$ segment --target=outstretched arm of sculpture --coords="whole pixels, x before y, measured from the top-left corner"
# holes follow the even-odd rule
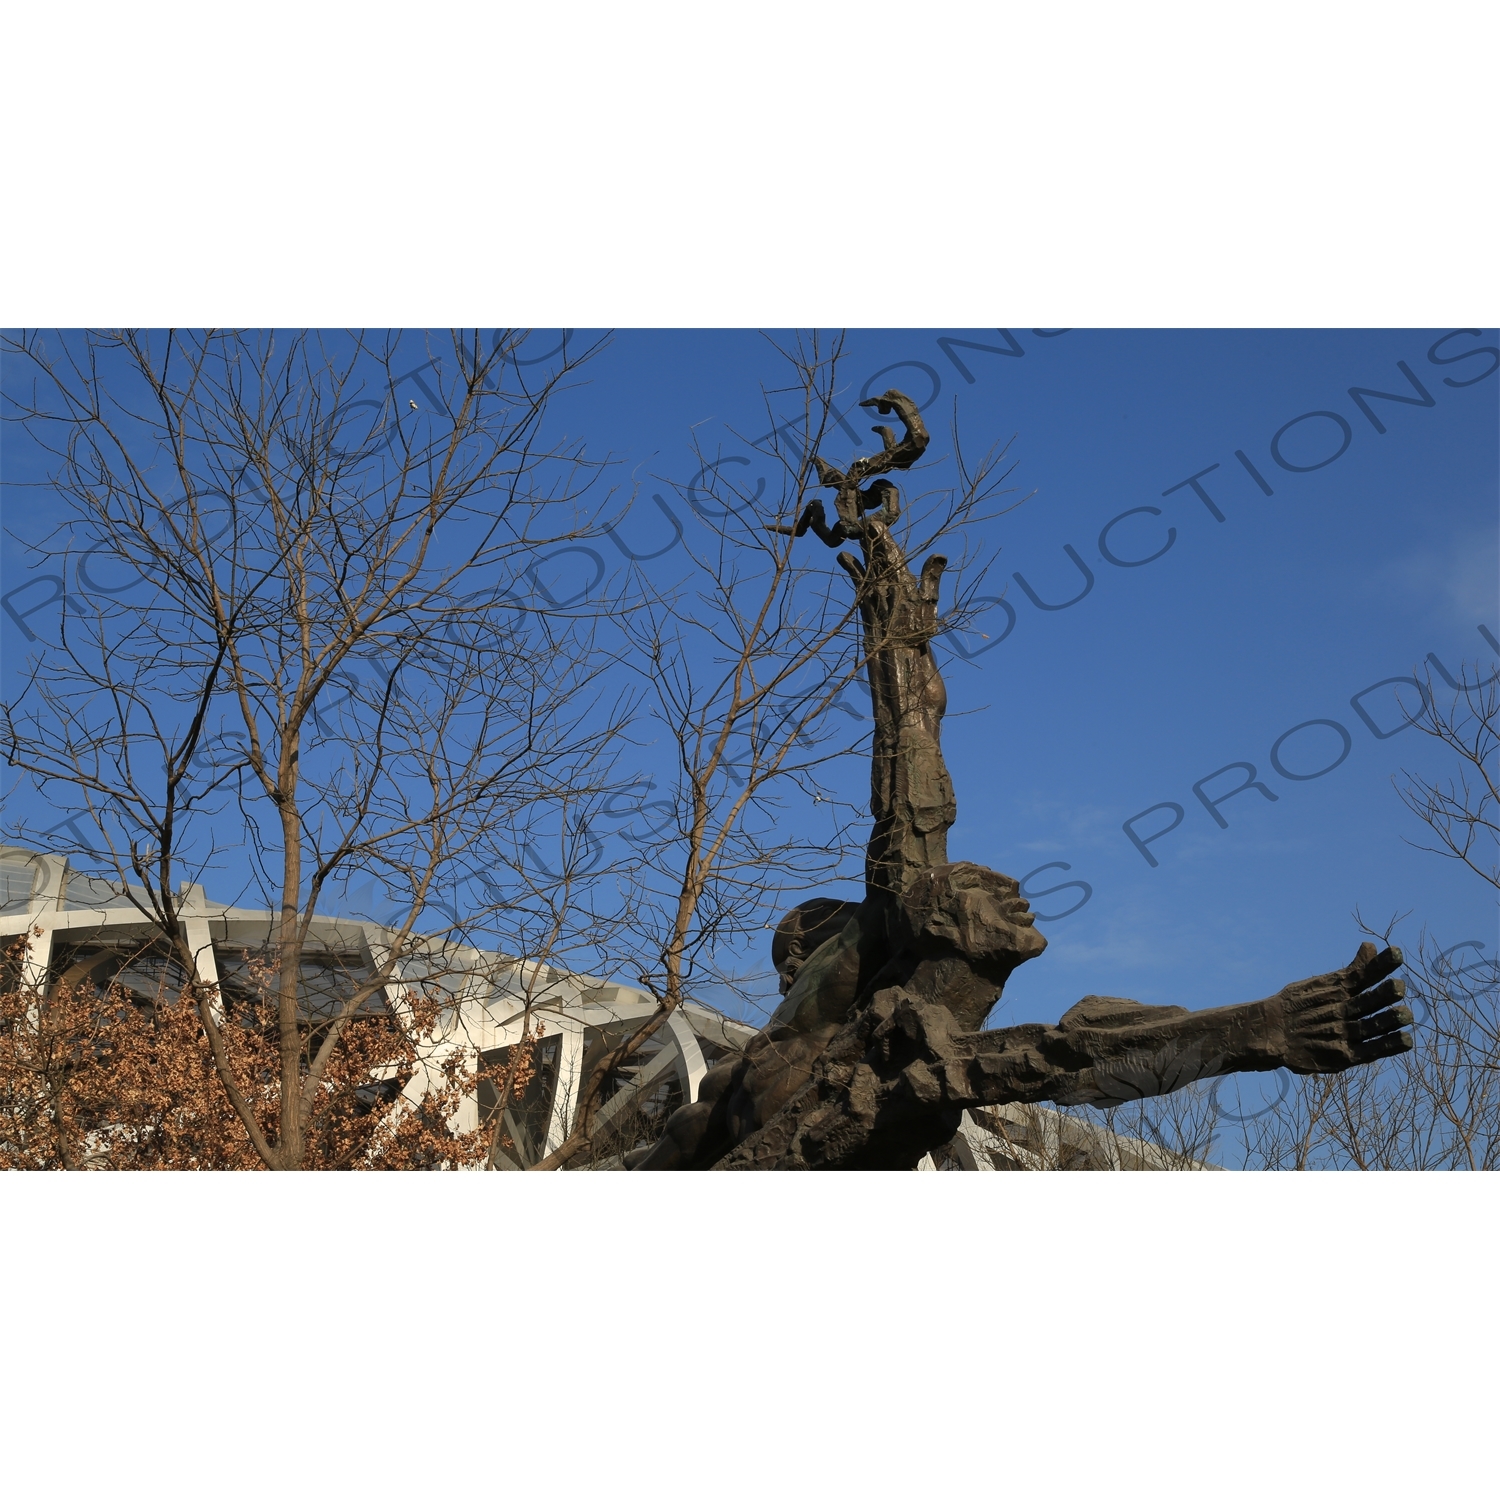
[[[1262,1071],[1284,1066],[1298,1072],[1334,1072],[1409,1050],[1411,1013],[1402,1003],[1403,984],[1387,977],[1401,964],[1400,951],[1366,945],[1341,969],[1288,985],[1264,1001],[1197,1012],[1090,996],[1069,1011],[1056,1026],[1031,1025],[979,1032],[958,1030],[948,1009],[897,986],[879,991],[831,1042],[793,1098],[714,1164],[721,1169],[909,1169],[956,1130],[965,1109],[984,1104],[1048,1102],[1110,1105],[1173,1091],[1195,1081],[1238,1071]]]
[[[1411,1049],[1411,1011],[1403,1004],[1404,982],[1388,978],[1402,962],[1401,952],[1364,943],[1352,961],[1338,970],[1292,983],[1263,1001],[1195,1012],[1097,996],[1087,997],[1063,1016],[1056,1027],[1023,1027],[971,1034],[961,1040],[973,1048],[973,1087],[985,1103],[1049,1101],[1106,1105],[1170,1092],[1194,1081],[1233,1072],[1287,1069],[1299,1073],[1336,1072]]]

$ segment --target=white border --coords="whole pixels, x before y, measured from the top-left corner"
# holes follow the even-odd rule
[[[1497,11],[1471,0],[1414,8],[1387,0],[1264,0],[1254,7],[1080,0],[1049,5],[764,0],[753,6],[559,0],[555,4],[285,0],[244,7],[86,1],[9,17],[1,318],[13,324],[94,321],[431,325],[454,321],[552,326],[701,325],[1458,326],[1495,320],[1492,69]]]

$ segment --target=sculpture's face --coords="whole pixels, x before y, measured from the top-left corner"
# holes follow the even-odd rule
[[[1036,928],[1034,915],[1027,900],[1020,894],[1019,883],[1010,877],[1001,875],[997,878],[1001,884],[985,891],[979,914],[1001,936],[1002,946],[1014,953],[1016,964],[1041,954],[1046,946],[1046,939]]]
[[[1035,918],[1015,879],[974,864],[958,863],[922,873],[907,894],[906,905],[914,942],[924,948],[933,945],[962,954],[978,969],[1002,977],[1021,963],[1042,953],[1047,941],[1035,927]]]

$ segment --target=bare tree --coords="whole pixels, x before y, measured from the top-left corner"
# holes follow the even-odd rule
[[[1269,1169],[1494,1170],[1500,1166],[1500,954],[1484,955],[1482,943],[1465,943],[1444,951],[1425,928],[1407,955],[1408,996],[1415,1013],[1413,1051],[1363,1071],[1291,1079],[1285,1098],[1244,1124],[1239,1132],[1245,1165]],[[1500,792],[1495,759],[1500,748],[1500,671],[1485,678],[1478,664],[1461,669],[1459,678],[1424,676],[1421,703],[1408,711],[1408,722],[1449,751],[1447,774],[1400,773],[1396,793],[1432,834],[1432,841],[1409,840],[1414,846],[1459,861],[1493,890],[1500,890],[1495,848],[1500,832]],[[1362,926],[1373,937],[1389,939],[1397,921]]]
[[[19,337],[6,343],[9,412],[53,460],[43,493],[64,498],[68,517],[46,546],[67,570],[119,565],[108,592],[64,597],[55,640],[35,652],[26,689],[3,710],[6,755],[50,801],[53,813],[12,825],[22,842],[89,860],[119,881],[189,976],[205,971],[182,916],[185,886],[216,870],[276,917],[253,961],[267,975],[276,1057],[276,1108],[269,1124],[234,1067],[230,997],[222,984],[198,984],[195,1007],[224,1094],[258,1159],[272,1169],[303,1166],[347,1028],[410,972],[435,983],[455,941],[565,946],[594,920],[571,831],[581,809],[609,783],[611,748],[624,716],[599,683],[610,661],[595,640],[596,600],[559,604],[539,582],[538,559],[586,534],[576,500],[598,475],[576,445],[549,432],[548,410],[597,345],[540,362],[523,356],[524,333],[455,333],[425,342],[419,359],[402,336],[126,333]],[[362,884],[392,936],[330,1012],[314,1017],[304,994],[310,923]],[[562,902],[555,873],[539,878],[537,848],[549,839],[564,846]]]
[[[1484,679],[1477,664],[1471,676],[1465,667],[1447,694],[1427,671],[1424,692],[1425,710],[1409,714],[1410,723],[1451,752],[1454,769],[1447,777],[1431,781],[1413,772],[1403,773],[1396,786],[1404,803],[1437,836],[1437,846],[1422,844],[1417,846],[1458,860],[1500,892],[1500,771],[1497,767],[1497,753],[1500,749],[1500,670]]]
[[[843,343],[812,335],[782,349],[792,375],[787,386],[764,393],[773,433],[759,450],[779,483],[779,494],[736,481],[719,453],[697,450],[703,484],[689,499],[704,524],[684,544],[685,572],[664,586],[637,569],[630,664],[642,680],[645,722],[654,722],[670,758],[671,787],[658,790],[656,836],[639,846],[633,881],[635,947],[627,956],[633,979],[660,1001],[652,1019],[599,1057],[582,1083],[571,1133],[537,1169],[580,1165],[595,1149],[593,1121],[611,1085],[696,984],[736,985],[724,958],[750,936],[762,937],[789,898],[840,870],[864,841],[853,829],[864,812],[863,771],[850,787],[840,777],[847,757],[868,752],[867,742],[837,727],[850,721],[834,711],[868,667],[870,643],[859,635],[859,600],[845,582],[792,545],[811,527],[834,546],[843,533],[827,526],[821,503],[811,497],[832,472],[815,456],[834,426]],[[1010,472],[1003,447],[970,465],[961,451],[955,425],[953,454],[958,479],[927,498],[925,531],[908,546],[924,550],[993,513]],[[881,445],[850,469],[855,482],[911,465],[922,451],[898,444],[888,428],[875,426]],[[946,622],[959,628],[969,620],[984,570],[965,553],[955,569],[965,584]],[[888,410],[883,397],[863,403]]]

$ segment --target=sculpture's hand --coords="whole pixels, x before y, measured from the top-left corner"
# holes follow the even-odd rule
[[[1414,1046],[1410,1033],[1401,1029],[1412,1024],[1412,1012],[1400,1003],[1406,991],[1402,980],[1386,978],[1404,962],[1399,949],[1388,948],[1378,954],[1373,943],[1363,943],[1351,963],[1338,970],[1288,985],[1267,1003],[1272,1015],[1279,1009],[1284,1041],[1281,1062],[1295,1073],[1335,1072],[1410,1050]]]

